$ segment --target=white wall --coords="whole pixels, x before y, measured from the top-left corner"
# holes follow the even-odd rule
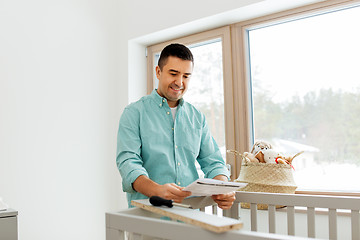
[[[19,239],[54,239],[104,239],[105,233],[104,212],[126,208],[125,196],[121,191],[120,177],[116,168],[115,161],[117,125],[122,109],[130,102],[136,100],[146,92],[146,61],[144,50],[146,45],[220,26],[262,14],[316,1],[254,0],[238,1],[184,0],[177,5],[166,0],[140,1],[112,0],[0,0],[0,196],[13,208],[19,211]]]
[[[118,42],[121,37],[119,25],[119,2],[115,0],[89,1],[80,0],[0,0],[0,195],[7,204],[19,211],[19,239],[33,240],[48,239],[105,239],[105,211],[118,209],[124,206],[125,200],[121,194],[121,180],[117,171],[115,161],[116,132],[121,109],[127,102],[127,91],[121,88],[121,73],[119,67],[121,54]]]

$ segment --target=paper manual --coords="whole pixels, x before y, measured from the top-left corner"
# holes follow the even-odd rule
[[[195,181],[183,189],[183,191],[190,191],[192,192],[192,196],[208,196],[220,194],[225,194],[230,192],[235,191],[246,186],[247,184],[248,183],[231,182],[227,182],[214,179],[206,178],[202,178],[204,179],[199,179]]]

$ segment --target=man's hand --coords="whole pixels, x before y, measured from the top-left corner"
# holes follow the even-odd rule
[[[231,208],[232,205],[236,198],[235,196],[235,192],[231,192],[226,194],[212,195],[212,199],[216,202],[221,209],[227,209]]]
[[[183,199],[191,195],[191,192],[187,191],[183,191],[181,190],[185,188],[183,187],[181,187],[173,183],[169,183],[169,184],[160,185],[159,192],[157,195],[158,196],[169,200],[173,200],[175,202],[180,203],[184,200]]]
[[[165,199],[172,200],[175,202],[180,203],[185,198],[191,195],[191,192],[187,191],[182,191],[183,187],[178,186],[174,183],[170,183],[162,185],[156,183],[144,175],[141,175],[134,181],[133,186],[134,190],[141,193],[146,196],[150,197],[153,196],[157,196],[161,197]]]
[[[227,209],[231,208],[232,205],[236,198],[235,196],[235,192],[229,192],[231,193],[217,195],[213,195],[212,198],[218,205],[221,209]],[[228,181],[228,179],[226,176],[222,175],[218,175],[213,178],[219,180],[224,181]]]

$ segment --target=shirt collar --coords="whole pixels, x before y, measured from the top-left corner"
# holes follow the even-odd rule
[[[151,94],[152,95],[150,95],[153,100],[157,103],[159,107],[163,107],[164,104],[167,103],[167,99],[163,97],[162,97],[158,94],[157,89],[154,89]],[[182,106],[184,103],[184,101],[182,97],[179,102],[178,106]]]

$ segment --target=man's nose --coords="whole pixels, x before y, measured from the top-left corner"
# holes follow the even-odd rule
[[[177,76],[175,80],[175,84],[180,87],[183,85],[183,77],[181,76]]]

